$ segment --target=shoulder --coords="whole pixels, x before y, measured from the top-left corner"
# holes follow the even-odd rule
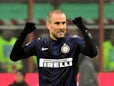
[[[69,36],[66,38],[75,42],[79,43],[82,42],[80,43],[84,42],[83,38],[78,35],[72,35],[74,36]]]
[[[23,85],[26,86],[31,86],[25,82],[23,82]]]
[[[37,37],[39,38],[37,38],[33,41],[38,42],[40,41],[41,42],[46,42],[50,39],[45,37],[46,38]]]
[[[82,39],[80,40],[84,39],[80,36],[78,35],[70,35],[66,37],[68,38],[66,39],[72,39],[76,40],[77,39]]]
[[[33,46],[39,43],[40,39],[41,38],[37,38],[32,41],[30,42],[29,40],[26,44],[25,42],[25,46]]]
[[[28,45],[35,45],[42,44],[46,44],[49,40],[49,38],[39,38],[41,37],[37,38],[31,42],[29,42],[25,45],[27,46]]]
[[[106,47],[113,47],[110,41],[108,40],[106,41],[104,41],[103,46]]]
[[[4,40],[4,39],[1,35],[0,37],[0,41],[3,42]]]
[[[110,45],[111,43],[108,39],[106,42],[105,40],[103,44],[106,45]]]
[[[8,86],[15,86],[16,84],[16,82],[13,83]]]
[[[110,51],[108,50],[113,49],[114,49],[114,47],[111,42],[112,41],[108,40],[104,42],[103,45],[104,50]]]

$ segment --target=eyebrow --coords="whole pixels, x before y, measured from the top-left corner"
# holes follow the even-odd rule
[[[61,24],[59,23],[65,24],[67,22],[63,21],[65,22],[55,22],[55,24]]]

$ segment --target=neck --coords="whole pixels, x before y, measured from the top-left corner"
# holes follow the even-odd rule
[[[55,41],[61,44],[65,43],[65,37],[59,38],[54,38],[54,37],[50,35],[50,38]]]
[[[54,40],[57,40],[57,38],[56,38],[51,34],[50,33],[50,38]]]

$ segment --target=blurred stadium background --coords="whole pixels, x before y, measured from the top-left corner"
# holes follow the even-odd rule
[[[34,77],[35,77],[37,72],[37,64],[36,59],[35,57],[31,57],[28,59],[16,62],[16,63],[9,60],[9,55],[11,51],[13,45],[17,37],[24,27],[26,21],[34,21],[37,27],[37,31],[36,32],[31,34],[27,37],[26,41],[32,41],[34,38],[48,36],[47,30],[45,27],[46,20],[46,16],[48,12],[54,9],[60,9],[64,11],[66,13],[67,17],[68,30],[68,34],[77,34],[81,35],[79,30],[73,25],[72,21],[75,17],[82,16],[85,24],[89,28],[91,32],[94,37],[99,49],[99,55],[94,59],[92,61],[94,65],[95,69],[98,73],[98,79],[100,83],[100,85],[98,86],[114,86],[113,80],[114,76],[114,45],[110,55],[111,59],[108,63],[105,59],[104,53],[108,52],[109,51],[104,52],[103,43],[108,40],[110,39],[110,35],[114,28],[114,0],[0,0],[0,82],[0,86],[8,86],[6,85],[2,85],[2,83],[11,83],[3,81],[6,79],[9,81],[12,80],[5,77],[13,77],[15,75],[11,75],[18,69],[22,69],[26,71],[29,75],[27,76]],[[105,68],[105,64],[109,65],[107,66],[109,67]],[[109,77],[109,81],[107,81],[106,77]],[[33,78],[33,79],[37,82],[37,78]],[[28,81],[32,82],[30,79]],[[102,84],[106,82],[106,84]],[[36,86],[38,85],[34,85],[32,86]],[[1,77],[3,77],[5,78],[1,78]],[[114,38],[114,33],[113,36]]]

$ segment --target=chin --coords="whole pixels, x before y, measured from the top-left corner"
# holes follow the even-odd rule
[[[58,38],[64,38],[66,36],[58,36]]]

